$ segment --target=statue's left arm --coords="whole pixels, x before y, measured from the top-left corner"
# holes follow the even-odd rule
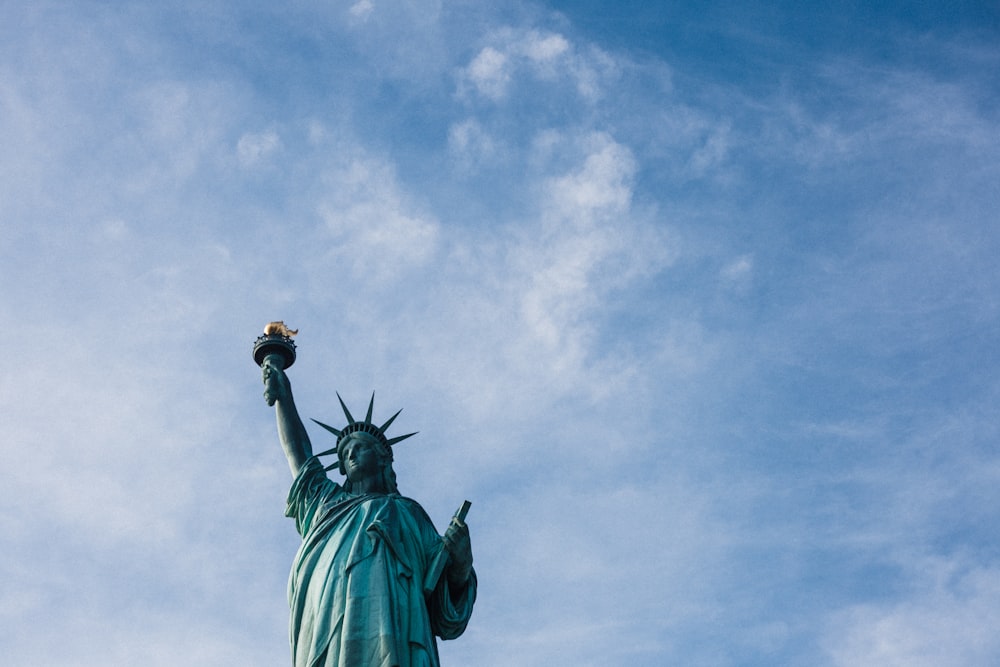
[[[472,565],[471,542],[469,538],[469,531],[463,520],[454,518],[444,535],[445,546],[449,554],[445,570],[434,590],[428,598],[428,605],[434,634],[445,640],[454,639],[463,634],[471,617],[477,594],[477,577]]]

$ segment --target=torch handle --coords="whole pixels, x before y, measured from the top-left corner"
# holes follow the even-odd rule
[[[276,353],[268,353],[263,360],[263,364],[266,364],[283,371],[286,367],[286,360],[283,355]]]
[[[265,370],[265,399],[268,406],[274,406],[280,392],[280,380],[276,377],[270,374],[266,369],[272,368],[284,372],[286,365],[286,359],[282,354],[276,353],[268,353],[263,358],[261,362],[261,368]]]

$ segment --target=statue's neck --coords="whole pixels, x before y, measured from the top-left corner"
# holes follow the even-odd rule
[[[351,492],[357,495],[374,494],[385,494],[388,492],[381,480],[379,475],[378,479],[375,477],[352,481],[351,487]]]

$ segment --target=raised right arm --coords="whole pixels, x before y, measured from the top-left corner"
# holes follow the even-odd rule
[[[310,440],[295,406],[289,380],[281,366],[281,362],[269,355],[262,365],[262,378],[266,388],[264,394],[267,403],[275,407],[279,439],[287,459],[293,478],[298,476],[299,471],[313,453]]]

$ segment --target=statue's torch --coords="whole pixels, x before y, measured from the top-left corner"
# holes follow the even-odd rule
[[[258,337],[253,348],[253,358],[258,365],[263,367],[265,363],[283,370],[289,368],[294,362],[296,358],[296,347],[292,337],[297,334],[299,330],[291,330],[281,321],[269,323],[264,329],[264,334]]]

